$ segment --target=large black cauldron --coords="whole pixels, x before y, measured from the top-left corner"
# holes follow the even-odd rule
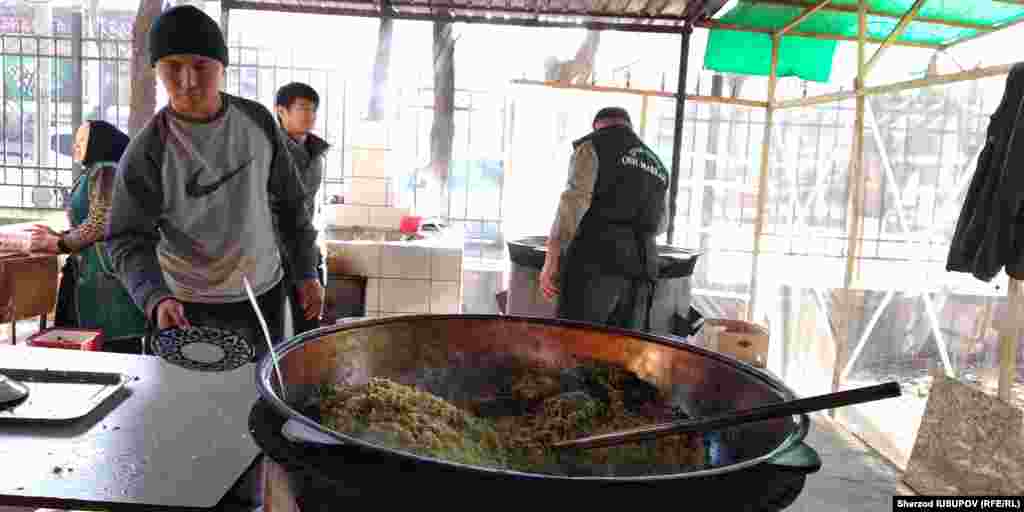
[[[445,508],[489,508],[495,504],[608,508],[613,503],[691,510],[750,511],[782,510],[800,494],[807,475],[821,469],[817,453],[802,442],[811,424],[806,415],[737,427],[705,436],[710,458],[705,465],[686,472],[645,476],[573,477],[521,473],[457,464],[382,447],[320,426],[309,407],[319,384],[326,382],[361,383],[373,375],[402,380],[412,372],[428,369],[469,368],[487,371],[497,361],[512,358],[554,368],[572,367],[579,358],[619,363],[670,395],[674,404],[692,416],[703,416],[795,398],[794,393],[772,376],[736,360],[658,336],[558,320],[500,316],[448,315],[440,316],[409,316],[356,322],[319,329],[291,339],[278,352],[287,401],[282,396],[269,354],[258,364],[257,384],[261,399],[250,416],[253,436],[267,455],[284,466],[296,477],[303,511],[332,510],[357,503],[381,504],[391,501]],[[279,430],[287,418],[294,418],[344,443],[329,447],[291,443],[282,437]],[[457,403],[475,395],[472,379],[451,383],[448,399]]]

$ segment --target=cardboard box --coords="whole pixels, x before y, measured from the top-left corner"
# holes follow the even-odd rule
[[[387,163],[388,149],[384,148],[362,147],[355,147],[351,149],[352,159],[352,176],[356,177],[377,178],[388,178]]]
[[[769,333],[767,329],[759,325],[744,321],[727,319],[707,319],[704,323],[702,334],[704,347],[735,358],[758,368],[766,368],[769,345]]]

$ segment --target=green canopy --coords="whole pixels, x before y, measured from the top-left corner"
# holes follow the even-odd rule
[[[754,75],[770,74],[771,48],[771,35],[765,32],[779,30],[796,18],[807,8],[816,4],[818,0],[741,0],[737,6],[716,21],[731,28],[711,28],[703,66],[713,71]],[[952,44],[1010,24],[1024,17],[1024,5],[997,0],[928,0],[895,42],[936,48]],[[786,34],[783,38],[779,50],[777,77],[795,76],[810,81],[827,82],[831,73],[832,63],[837,41]],[[858,31],[857,0],[832,0],[826,8],[820,9],[792,28],[792,32],[856,39]],[[867,0],[867,35],[869,39],[882,40],[886,38],[913,4],[915,0]]]

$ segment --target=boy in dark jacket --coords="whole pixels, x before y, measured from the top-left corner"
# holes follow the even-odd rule
[[[322,200],[318,200],[318,192],[323,179],[324,155],[329,148],[329,144],[311,132],[316,122],[319,99],[318,94],[309,84],[294,82],[281,87],[276,94],[275,108],[279,124],[288,136],[288,146],[303,181],[307,195],[304,202],[305,214],[314,219],[314,224],[318,230],[322,229],[320,218]],[[291,265],[286,265],[286,280],[292,284],[290,288],[294,334],[299,334],[319,327],[318,319],[305,319],[298,296],[298,287],[301,283],[301,276],[296,275],[291,269]],[[318,251],[318,277],[322,286],[326,287],[326,280],[323,257]]]

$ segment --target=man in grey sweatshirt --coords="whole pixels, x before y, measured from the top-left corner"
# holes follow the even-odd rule
[[[315,243],[317,234],[305,205],[306,189],[288,148],[288,140],[269,111],[260,104],[221,92],[228,54],[222,33],[214,20],[195,7],[185,5],[167,10],[155,21],[149,35],[151,60],[170,100],[132,140],[120,163],[115,181],[109,223],[109,250],[114,269],[137,304],[160,329],[204,325],[235,329],[248,339],[260,357],[266,351],[256,316],[249,305],[243,277],[251,283],[276,343],[282,338],[284,260],[275,227],[279,225],[281,241],[300,284],[297,291],[306,319],[320,317],[324,293],[317,277],[318,252]]]

